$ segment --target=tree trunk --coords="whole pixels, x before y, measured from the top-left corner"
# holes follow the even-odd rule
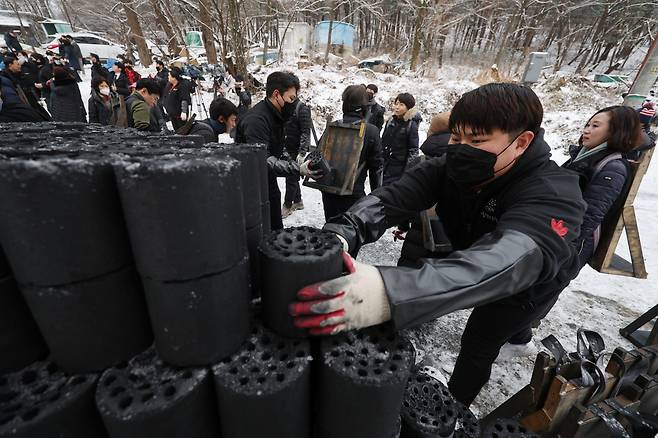
[[[164,32],[167,38],[167,44],[168,50],[170,54],[176,54],[180,52],[177,39],[173,29],[163,12],[158,3],[158,0],[149,0],[152,8],[154,12],[156,18],[156,22]]]
[[[139,56],[140,62],[144,67],[150,66],[152,62],[151,55],[146,43],[136,11],[133,9],[132,0],[120,0],[121,4],[123,5],[131,35],[134,36],[136,43]]]
[[[215,47],[213,30],[212,29],[212,20],[211,11],[209,5],[209,0],[199,0],[199,20],[201,24],[201,30],[203,43],[208,61],[209,64],[217,64],[217,52]]]
[[[415,71],[417,67],[422,35],[422,27],[424,19],[426,12],[426,8],[420,5],[417,9],[417,14],[415,22],[414,40],[413,40],[411,57],[410,64],[410,69]]]
[[[324,59],[324,64],[328,63],[330,49],[331,49],[332,36],[333,26],[333,11],[332,13],[332,17],[330,20],[329,25],[328,34],[325,52]]]
[[[233,51],[235,59],[235,69],[238,74],[246,74],[247,58],[246,47],[247,45],[244,38],[242,27],[242,23],[240,18],[239,7],[237,0],[228,0],[229,20],[232,37]]]

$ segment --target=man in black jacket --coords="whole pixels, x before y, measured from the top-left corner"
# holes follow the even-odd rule
[[[290,118],[294,110],[297,93],[300,87],[299,79],[293,74],[288,72],[273,72],[267,77],[266,88],[266,98],[257,104],[238,120],[235,143],[260,143],[268,146],[268,176],[271,228],[275,230],[282,229],[283,225],[281,213],[281,197],[276,178],[290,176],[306,176],[317,177],[321,176],[308,169],[308,161],[301,165],[295,161],[282,159],[284,147],[283,136],[283,127],[286,120]]]
[[[544,109],[532,89],[513,84],[488,84],[463,95],[453,108],[449,122],[453,145],[445,157],[431,159],[409,170],[399,181],[379,189],[355,204],[348,212],[325,225],[324,229],[340,235],[351,255],[356,254],[362,245],[377,240],[389,226],[436,204],[436,210],[455,251],[441,259],[426,259],[419,269],[400,267],[374,267],[345,258],[349,275],[304,288],[298,294],[299,302],[292,304],[290,310],[298,327],[309,328],[311,334],[328,334],[392,321],[397,330],[423,323],[459,309],[474,308],[462,337],[461,350],[448,387],[459,402],[470,405],[489,378],[492,364],[508,339],[530,324],[548,308],[578,270],[577,250],[574,243],[579,235],[585,209],[576,174],[566,171],[550,160],[550,149],[543,139],[541,124]]]
[[[171,120],[174,131],[184,125],[187,120],[191,103],[191,83],[187,79],[183,78],[183,73],[181,69],[177,67],[172,67],[169,72],[168,79],[169,82],[166,88],[164,99],[164,106]]]
[[[21,33],[20,30],[11,30],[5,34],[4,39],[7,47],[9,51],[15,54],[23,50],[21,45],[18,39],[18,35]]]
[[[381,132],[384,122],[385,108],[374,99],[378,92],[378,87],[374,84],[369,84],[366,86],[369,99],[369,112],[367,118],[367,122],[372,124],[377,127],[378,133]]]
[[[298,98],[293,105],[295,105],[293,114],[284,126],[284,140],[285,150],[289,157],[297,161],[301,165],[309,151],[310,147],[310,138],[312,125],[311,109]],[[299,183],[299,177],[295,176],[286,176],[286,188],[282,210],[282,217],[286,218],[296,210],[302,210],[304,207],[301,196],[301,189]]]
[[[351,85],[346,88],[342,95],[343,119],[338,122],[349,124],[360,125],[366,123],[364,135],[363,145],[358,162],[358,173],[356,177],[351,195],[338,195],[322,192],[322,196],[325,219],[327,221],[345,212],[360,199],[365,196],[365,187],[366,173],[369,177],[371,192],[382,186],[383,165],[384,161],[379,134],[375,126],[364,121],[368,105],[366,89],[361,85]]]
[[[98,55],[94,53],[90,53],[90,60],[92,65],[91,68],[91,72],[92,80],[98,77],[104,78],[108,80],[110,79],[110,73],[106,67],[101,64],[100,59]]]

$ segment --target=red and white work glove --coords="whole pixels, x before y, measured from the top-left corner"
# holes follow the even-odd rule
[[[363,328],[382,323],[391,319],[390,306],[383,281],[378,269],[373,266],[354,261],[348,254],[344,252],[343,259],[349,274],[338,278],[308,286],[300,290],[297,295],[299,301],[292,303],[289,309],[290,313],[294,318],[295,327],[308,329],[310,335],[331,335],[347,330]]]

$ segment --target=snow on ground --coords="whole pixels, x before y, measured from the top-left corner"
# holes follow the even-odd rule
[[[618,330],[658,303],[658,292],[654,278],[658,273],[658,228],[651,226],[658,210],[658,165],[654,162],[650,167],[638,195],[635,205],[649,279],[643,280],[599,274],[587,266],[562,294],[556,305],[535,333],[531,354],[521,357],[499,357],[494,365],[491,378],[472,406],[477,415],[484,416],[529,382],[536,353],[541,349],[540,340],[552,333],[573,351],[576,331],[580,326],[597,331],[603,336],[610,352],[617,346],[630,348],[631,344],[620,336]],[[292,65],[262,68],[255,76],[264,83],[267,74],[277,69],[293,70],[300,78],[302,87],[300,97],[312,107],[316,129],[320,135],[328,118],[335,119],[341,117],[341,93],[346,86],[357,83],[376,83],[379,88],[378,101],[388,108],[399,92],[410,92],[416,97],[417,105],[424,119],[420,126],[421,141],[425,138],[431,115],[449,110],[462,93],[479,86],[473,79],[479,72],[468,68],[449,66],[438,70],[435,76],[418,78],[412,75],[370,74],[349,67],[339,71],[332,67],[314,66],[301,70]],[[561,81],[559,76],[553,76],[534,87],[544,106],[544,125],[547,140],[552,147],[554,160],[560,164],[566,160],[566,145],[576,142],[587,119],[598,109],[621,102],[621,93],[626,90],[610,87],[596,87],[585,81]],[[470,311],[457,311],[408,332],[418,350],[418,359],[436,366],[449,377],[459,351],[460,338]],[[303,186],[302,193],[305,208],[284,220],[285,226],[307,225],[321,227],[324,223],[320,192]],[[359,261],[376,265],[396,265],[402,243],[393,241],[391,233],[387,233],[378,242],[364,247],[358,257]],[[90,79],[89,73],[80,87],[86,106]],[[213,96],[207,92],[203,97],[207,107]],[[628,256],[623,239],[618,252]],[[280,191],[285,192],[285,181],[279,178]],[[262,93],[253,98],[254,104],[263,98]]]
[[[630,348],[631,344],[620,336],[618,331],[658,302],[658,292],[654,278],[658,273],[658,229],[652,227],[658,208],[658,165],[654,162],[650,167],[637,198],[635,205],[649,278],[644,280],[600,274],[587,266],[562,294],[556,305],[535,333],[530,354],[522,357],[499,357],[494,365],[491,378],[474,403],[473,410],[483,417],[529,382],[536,354],[541,348],[540,340],[552,333],[568,348],[575,349],[575,331],[580,327],[598,331],[604,338],[609,351],[618,346]],[[462,93],[479,85],[470,79],[478,73],[456,67],[440,69],[434,79],[379,74],[374,78],[351,69],[339,72],[316,66],[296,72],[302,81],[301,97],[313,107],[316,127],[323,127],[325,116],[340,117],[341,94],[346,85],[375,82],[379,87],[378,101],[386,106],[400,92],[412,92],[425,121],[420,125],[421,139],[425,137],[431,115],[449,109]],[[544,106],[544,125],[547,140],[552,147],[554,160],[561,165],[566,159],[566,146],[576,141],[587,119],[599,108],[621,103],[621,90],[595,87],[587,83],[568,83],[560,88],[556,80],[549,80],[534,87]],[[471,311],[457,311],[408,332],[418,350],[418,359],[436,366],[449,376],[452,371],[459,350],[461,334]],[[320,191],[302,186],[302,195],[305,209],[296,212],[284,221],[285,226],[309,225],[319,227],[324,224]],[[377,242],[363,247],[357,259],[363,262],[378,265],[396,265],[402,242],[394,242],[390,231]],[[621,241],[619,252],[626,255],[625,240]],[[282,195],[285,190],[284,179],[278,179]],[[263,70],[263,78],[273,69]]]

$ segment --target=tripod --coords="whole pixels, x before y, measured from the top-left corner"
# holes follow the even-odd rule
[[[197,109],[197,113],[201,116],[201,115],[205,114],[205,118],[209,118],[209,113],[203,99],[203,95],[200,89],[200,84],[199,86],[198,81],[194,89],[194,96],[196,100]]]

